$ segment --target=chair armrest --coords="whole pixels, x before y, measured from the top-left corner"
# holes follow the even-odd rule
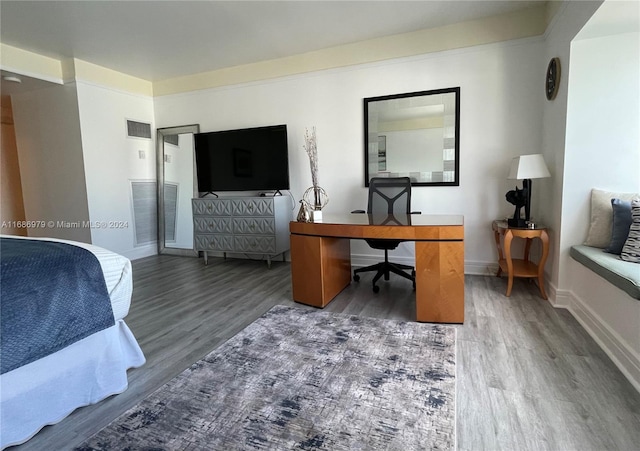
[[[355,210],[350,212],[353,214],[364,214],[367,212],[364,210]]]
[[[409,214],[422,214],[422,212],[420,211],[413,211]]]

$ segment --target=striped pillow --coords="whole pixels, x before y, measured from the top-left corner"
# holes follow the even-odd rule
[[[621,255],[621,259],[629,262],[640,263],[640,200],[633,200],[631,203],[632,223],[629,230],[629,234],[622,251]]]

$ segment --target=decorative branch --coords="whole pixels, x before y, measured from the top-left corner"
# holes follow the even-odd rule
[[[305,143],[303,147],[306,151],[309,157],[311,170],[312,182],[314,188],[318,188],[318,164],[317,147],[316,130],[315,126],[311,128],[311,132],[305,128],[305,133],[304,137]]]

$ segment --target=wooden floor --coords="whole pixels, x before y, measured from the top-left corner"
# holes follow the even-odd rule
[[[535,284],[516,279],[511,298],[505,297],[506,280],[494,277],[466,276],[465,325],[457,326],[457,447],[462,450],[640,450],[640,395],[567,311],[551,307],[549,303],[540,299]],[[195,258],[155,256],[134,262],[134,292],[130,314],[126,320],[146,355],[147,365],[129,372],[129,389],[98,404],[80,409],[57,425],[45,428],[30,441],[14,450],[62,450],[71,449],[250,323],[274,305],[297,305],[291,300],[290,263],[275,262],[269,271],[265,263],[256,261],[211,259],[208,267]],[[372,317],[415,320],[415,302],[411,282],[398,278],[381,283],[380,294],[372,294],[371,275],[363,275],[362,280],[349,286],[325,310]]]

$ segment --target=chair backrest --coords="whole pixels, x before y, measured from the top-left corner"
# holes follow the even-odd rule
[[[370,179],[369,190],[367,213],[372,214],[382,213],[383,214],[410,214],[411,210],[411,181],[409,177],[375,177]]]

